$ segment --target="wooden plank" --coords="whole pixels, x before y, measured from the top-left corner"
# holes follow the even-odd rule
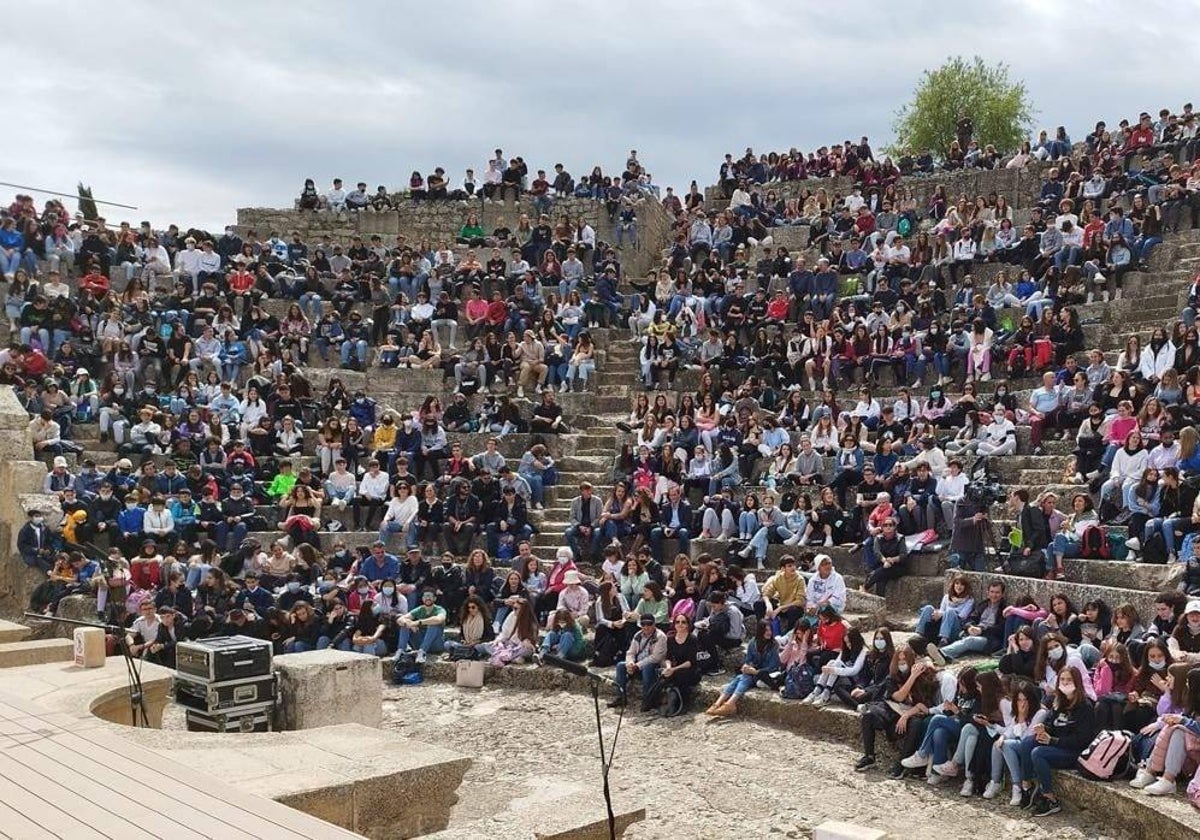
[[[3,801],[0,801],[0,838],[7,840],[40,840],[49,836],[46,830],[19,812]]]
[[[68,838],[72,840],[110,840],[123,836],[136,836],[125,826],[125,835],[103,833],[96,828],[75,818],[73,814],[48,801],[43,795],[42,779],[35,780],[36,788],[28,789],[8,776],[6,763],[0,760],[0,802],[4,802],[18,810],[38,825],[44,832],[41,836]]]
[[[8,744],[0,753],[0,802],[28,801],[37,826],[45,829],[44,835],[86,840],[135,836],[178,838],[261,838],[265,840],[352,840],[360,836],[263,797],[254,795],[140,746],[103,727],[69,730],[22,700],[0,694],[0,717]],[[90,826],[85,827],[72,816],[76,813],[86,813]],[[120,807],[138,821],[123,819],[112,807]]]
[[[5,757],[48,779],[61,780],[77,795],[95,804],[97,808],[116,814],[136,825],[140,831],[151,837],[196,840],[203,838],[216,838],[216,834],[201,834],[191,828],[203,812],[174,813],[180,810],[179,804],[169,793],[157,787],[145,787],[121,775],[121,771],[89,761],[74,745],[68,746],[58,742],[56,738],[44,738],[38,742],[6,750]],[[89,772],[89,766],[95,768],[95,772]]]

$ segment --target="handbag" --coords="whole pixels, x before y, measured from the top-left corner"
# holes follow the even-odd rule
[[[473,660],[459,660],[456,664],[456,686],[470,688],[480,688],[484,685],[485,667],[485,662]]]

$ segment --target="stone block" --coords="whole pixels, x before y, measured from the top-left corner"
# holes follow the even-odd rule
[[[379,666],[377,657],[333,650],[323,650],[277,656],[274,662],[279,681],[279,701],[276,708],[276,728],[282,730],[299,730],[346,723],[355,723],[374,728],[380,727],[382,722],[382,684],[379,678]]]
[[[0,620],[0,644],[8,644],[22,641],[30,636],[30,628],[24,625],[13,622]]]
[[[60,601],[57,612],[57,617],[95,623],[97,614],[97,603],[94,597],[79,595],[64,596]],[[54,624],[54,635],[73,640],[74,625]]]
[[[828,821],[816,827],[813,836],[815,840],[886,840],[887,836],[886,832],[876,829],[868,828],[840,821]]]
[[[67,662],[73,660],[74,644],[70,639],[53,638],[0,644],[0,669],[56,662]]]

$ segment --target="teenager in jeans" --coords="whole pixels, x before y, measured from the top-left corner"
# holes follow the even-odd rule
[[[1053,791],[1051,770],[1073,768],[1076,764],[1079,756],[1095,737],[1096,727],[1092,702],[1084,692],[1084,681],[1079,669],[1072,666],[1063,669],[1059,674],[1050,712],[1045,721],[1031,727],[1031,732],[1022,738],[1016,748],[1020,762],[1023,782],[1021,806],[1026,807],[1026,796],[1034,817],[1047,816],[1061,811],[1061,806]],[[1035,779],[1038,787],[1035,794],[1032,784]]]

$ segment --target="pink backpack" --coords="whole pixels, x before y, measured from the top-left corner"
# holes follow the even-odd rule
[[[670,617],[672,620],[678,616],[683,615],[693,619],[695,610],[695,601],[686,597],[679,600],[670,610]]]
[[[1130,732],[1122,730],[1106,730],[1100,732],[1078,758],[1078,762],[1081,773],[1087,778],[1103,781],[1125,778],[1130,765],[1130,756],[1133,737]]]

